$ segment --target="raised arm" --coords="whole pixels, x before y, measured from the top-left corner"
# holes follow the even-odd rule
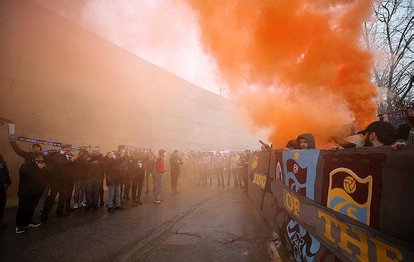
[[[24,151],[18,146],[16,141],[10,141],[10,144],[17,155],[18,155],[25,159],[28,157],[29,152]]]

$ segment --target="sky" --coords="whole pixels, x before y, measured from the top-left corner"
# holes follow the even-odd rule
[[[225,95],[225,83],[219,79],[217,72],[217,66],[213,59],[203,50],[199,38],[200,33],[194,13],[183,1],[173,0],[132,0],[112,1],[90,0],[62,0],[58,1],[44,0],[33,0],[36,2],[94,33],[125,49],[149,62],[158,66],[200,87],[215,93]]]

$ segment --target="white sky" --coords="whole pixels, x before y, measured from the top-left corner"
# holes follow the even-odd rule
[[[219,93],[220,82],[217,73],[217,68],[212,58],[203,51],[198,37],[199,33],[195,16],[190,9],[178,0],[125,0],[113,1],[91,0],[62,0],[58,1],[46,0],[33,0],[44,6],[121,47],[142,58],[196,85],[212,92]]]

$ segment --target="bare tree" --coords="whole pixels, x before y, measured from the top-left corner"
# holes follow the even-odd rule
[[[373,8],[375,16],[372,21],[365,23],[365,42],[370,49],[377,54],[375,64],[373,70],[373,77],[374,81],[384,92],[382,99],[379,102],[379,112],[390,111],[406,106],[413,106],[414,92],[413,86],[414,78],[414,4],[413,0],[385,0],[375,4]]]

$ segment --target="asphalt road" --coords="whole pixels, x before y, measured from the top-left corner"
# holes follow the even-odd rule
[[[181,194],[170,195],[167,178],[163,191],[164,200],[162,204],[152,203],[152,195],[143,193],[144,206],[132,207],[130,201],[124,204],[127,209],[108,214],[105,208],[95,211],[76,210],[68,218],[58,218],[52,213],[48,222],[40,227],[28,230],[24,233],[19,235],[14,232],[14,217],[16,208],[8,208],[5,217],[8,227],[0,230],[0,261],[271,261],[271,256],[268,245],[271,241],[271,230],[246,195],[239,189],[231,187],[224,189],[214,186],[193,186],[189,183],[181,188]]]

